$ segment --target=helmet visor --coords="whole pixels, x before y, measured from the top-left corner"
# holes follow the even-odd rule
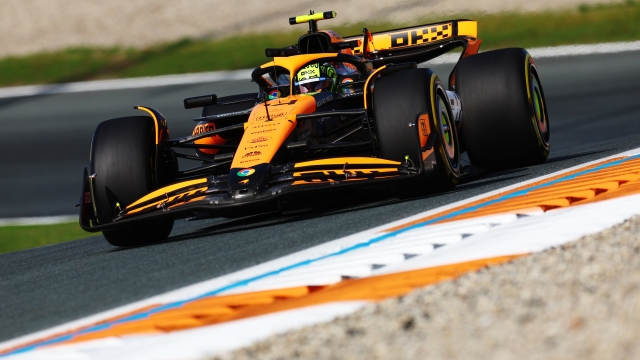
[[[298,88],[300,94],[304,94],[322,91],[330,88],[332,84],[332,80],[324,77],[309,79],[299,81],[294,83]]]

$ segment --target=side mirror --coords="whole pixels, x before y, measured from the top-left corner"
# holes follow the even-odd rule
[[[265,53],[266,57],[272,58],[273,57],[286,57],[290,56],[297,55],[300,53],[298,49],[293,47],[288,47],[286,48],[269,48],[265,49]]]
[[[188,98],[184,99],[184,108],[189,109],[203,107],[217,104],[217,97],[214,93],[210,95],[207,95]]]

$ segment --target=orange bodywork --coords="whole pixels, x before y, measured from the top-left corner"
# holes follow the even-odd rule
[[[231,166],[233,168],[249,168],[261,164],[270,162],[273,157],[296,127],[296,115],[313,113],[316,109],[316,100],[310,96],[295,95],[269,101],[265,104],[258,104],[253,110],[245,127],[245,131]]]
[[[429,120],[429,115],[425,113],[420,115],[418,119],[418,124],[419,128],[418,130],[420,142],[420,147],[425,148],[427,144],[429,136],[432,132],[431,126]],[[426,160],[435,150],[432,148],[422,152],[422,161]]]
[[[184,181],[161,188],[150,193],[129,205],[127,208],[127,213],[130,214],[136,213],[151,207],[155,207],[164,203],[170,202],[180,198],[190,198],[195,194],[205,192],[207,185],[207,178],[199,178],[199,179]],[[144,206],[134,209],[136,207],[145,202],[152,200],[157,198],[161,198],[160,199]],[[181,189],[185,189],[186,190],[177,195],[168,196],[167,194]],[[195,200],[191,199],[189,200],[193,201]]]
[[[223,138],[218,135],[208,137],[194,141],[194,144],[207,145],[223,145],[226,143],[226,139]],[[216,126],[214,122],[204,122],[197,125],[194,129],[192,135],[197,135],[199,134],[216,130]],[[200,148],[199,150],[203,153],[211,155],[216,155],[219,151],[219,149],[206,149]]]
[[[231,168],[249,168],[260,164],[269,163],[285,141],[297,126],[296,115],[313,113],[317,108],[313,97],[297,95],[267,101],[268,112],[263,103],[254,107],[245,126],[245,132],[232,162]],[[328,34],[333,42],[358,40],[358,46],[352,50],[356,54],[361,53],[366,42],[368,51],[374,51],[409,47],[436,42],[456,36],[469,37],[468,56],[478,51],[481,40],[477,38],[477,22],[469,20],[453,20],[435,24],[424,25],[372,34],[368,32],[366,38],[354,37],[343,39],[337,34],[331,31],[322,31]],[[290,78],[293,79],[298,70],[308,63],[318,59],[337,57],[338,53],[317,53],[313,54],[303,54],[287,57],[276,57],[271,61],[260,66],[261,69],[283,68],[289,71]],[[385,69],[386,64],[372,72],[365,83],[364,90],[364,109],[369,107],[367,100],[369,88],[380,72]],[[195,144],[225,145],[226,139],[217,135],[194,141]],[[216,126],[212,123],[200,123],[194,130],[193,135],[215,130]],[[212,155],[218,153],[218,149],[200,149],[201,152]],[[432,129],[427,129],[427,134],[421,137],[421,143],[426,144],[426,138]],[[423,152],[423,158],[429,156],[432,151]],[[292,83],[288,93],[294,94]],[[265,78],[266,83],[271,83]]]
[[[325,58],[337,57],[337,53],[319,53],[317,54],[303,54],[290,57],[277,57],[272,61],[261,65],[261,68],[268,68],[276,66],[282,67],[288,69],[291,73],[295,73],[298,69],[307,63],[316,59]]]
[[[263,103],[255,106],[245,126],[245,133],[238,148],[238,152],[232,164],[232,168],[245,168],[269,162],[278,150],[284,141],[296,127],[296,114],[302,114],[313,113],[316,108],[316,103],[313,97],[307,96],[294,95],[273,100],[267,102],[269,116]],[[272,61],[262,65],[261,68],[281,67],[289,70],[292,78],[299,68],[311,61],[321,58],[329,58],[337,56],[337,54],[328,54],[311,54],[288,57],[276,58]],[[224,145],[227,140],[217,135],[193,141],[195,144]],[[193,132],[193,135],[215,130],[216,126],[213,122],[203,123],[197,125]],[[214,155],[218,153],[219,149],[198,149],[204,153]],[[291,88],[289,93],[293,93]],[[265,124],[256,124],[261,122]]]
[[[482,40],[478,38],[477,39],[469,40],[465,49],[464,53],[462,54],[462,58],[477,54],[479,50]]]

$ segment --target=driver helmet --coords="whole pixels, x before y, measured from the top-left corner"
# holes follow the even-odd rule
[[[298,92],[303,95],[310,95],[324,91],[335,91],[337,86],[337,74],[334,68],[329,64],[314,63],[306,66],[299,70],[294,80],[294,85],[298,87]]]
[[[350,75],[354,75],[358,73],[357,68],[352,64],[344,62],[332,62],[331,64],[338,74],[344,76]]]

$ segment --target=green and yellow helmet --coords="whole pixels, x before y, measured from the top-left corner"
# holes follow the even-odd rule
[[[319,92],[326,91],[335,91],[337,86],[337,74],[334,68],[329,64],[314,63],[301,68],[298,72],[294,80],[294,84],[297,89],[296,92],[302,95],[312,95]]]

